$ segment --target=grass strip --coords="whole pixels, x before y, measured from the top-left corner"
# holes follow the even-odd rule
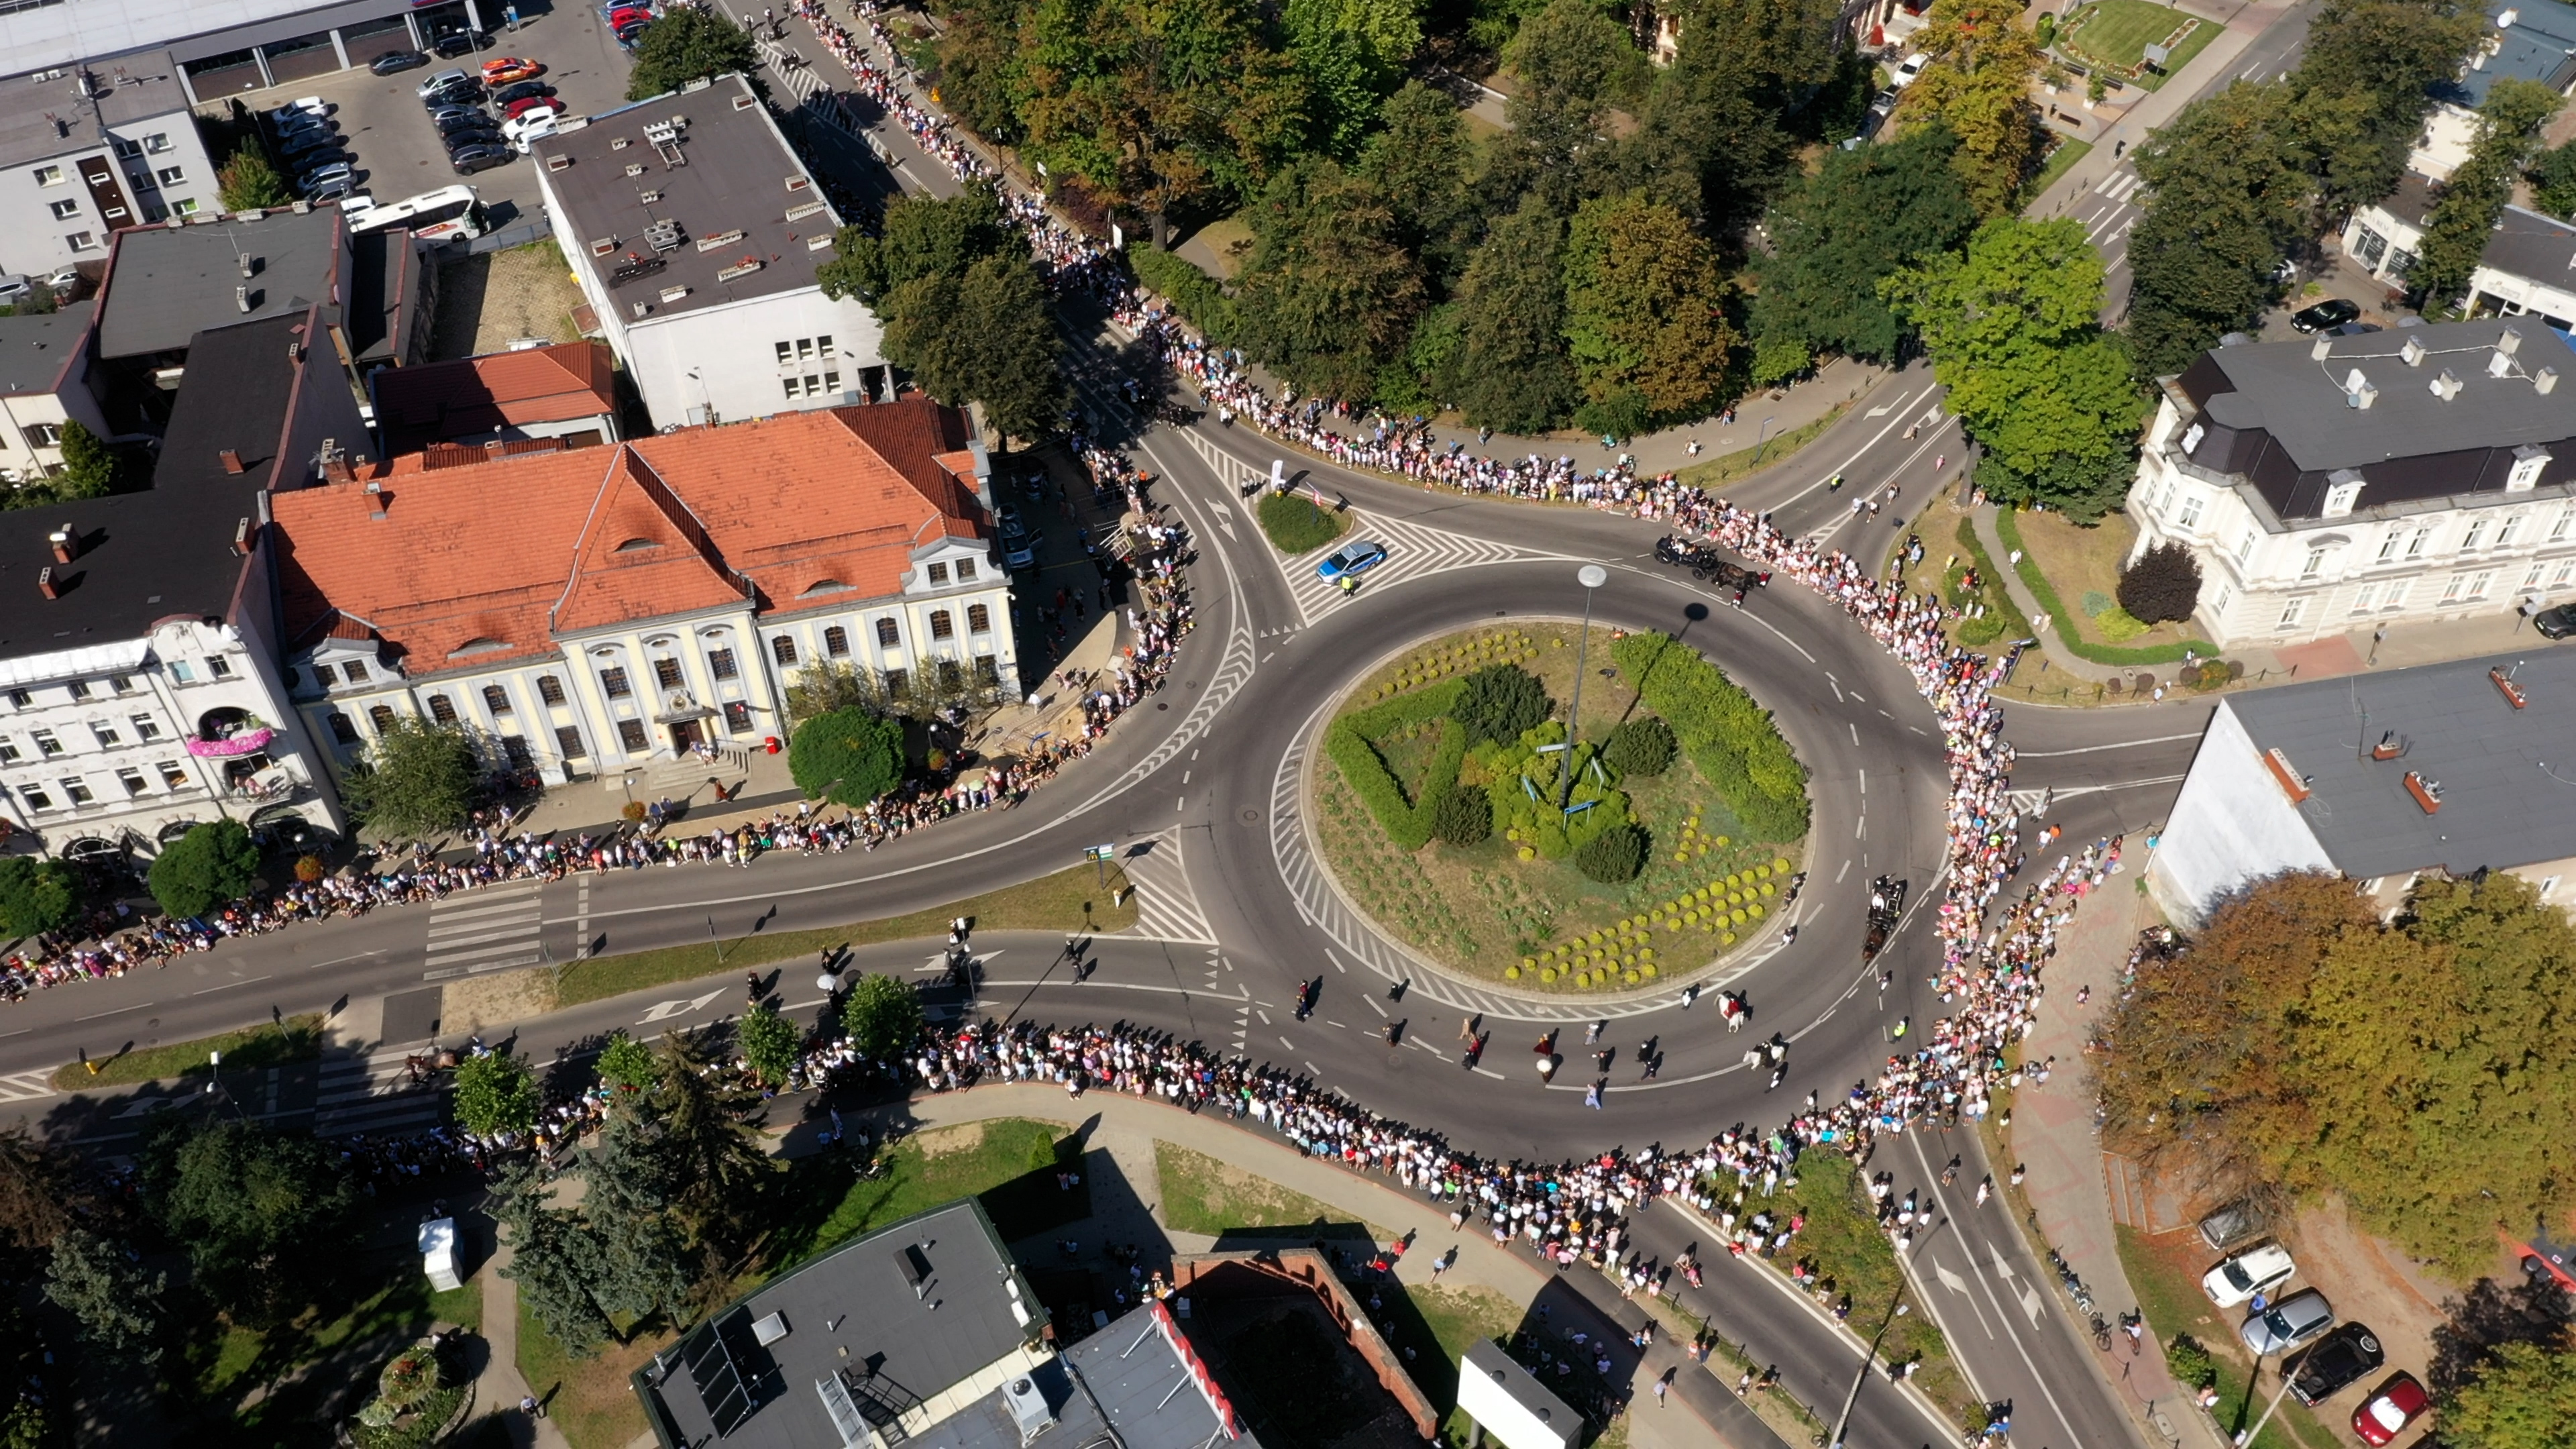
[[[1684,485],[1712,488],[1723,486],[1774,464],[1784,463],[1838,421],[1852,406],[1850,399],[1835,404],[1825,415],[1749,447],[1738,449],[1680,470],[1677,480]]]
[[[210,1056],[220,1051],[225,1068],[246,1072],[319,1058],[324,1017],[315,1012],[203,1038],[142,1048],[131,1045],[97,1064],[95,1073],[81,1061],[57,1069],[51,1083],[57,1090],[67,1092],[169,1079],[209,1077],[214,1069]]]
[[[1982,1406],[1953,1361],[1944,1336],[1921,1309],[1888,1319],[1900,1293],[1911,1292],[1891,1240],[1877,1223],[1852,1160],[1839,1154],[1812,1150],[1799,1156],[1794,1186],[1786,1186],[1765,1204],[1777,1217],[1805,1213],[1806,1227],[1785,1251],[1807,1261],[1832,1292],[1850,1297],[1854,1306],[1846,1323],[1865,1338],[1877,1332],[1883,1319],[1888,1325],[1877,1346],[1881,1362],[1920,1359],[1915,1385],[1963,1427],[1981,1424]]]
[[[1161,1201],[1158,1215],[1166,1229],[1212,1236],[1257,1235],[1272,1229],[1302,1237],[1341,1237],[1355,1221],[1353,1215],[1319,1200],[1266,1181],[1208,1155],[1157,1140],[1156,1165]],[[1360,1225],[1374,1239],[1391,1239],[1398,1235],[1384,1226]]]
[[[1972,643],[1961,634],[1960,642],[1973,648],[1984,647],[2003,637],[2028,638],[2033,634],[2030,624],[2003,584],[2002,577],[1985,551],[1971,517],[1962,517],[1957,528],[1957,540],[1983,580],[1983,601],[1987,604],[1990,618],[2000,612],[2005,627],[1980,643]],[[1965,621],[1953,628],[1963,631],[1971,621]]]
[[[2067,171],[2091,151],[2091,143],[2072,137],[2060,137],[2041,168],[2027,185],[2023,193],[2024,204],[2036,199]]]
[[[1264,535],[1281,553],[1293,556],[1308,553],[1338,539],[1349,525],[1348,516],[1323,508],[1311,492],[1286,492],[1266,491],[1257,506],[1257,518]]]
[[[2080,658],[2106,665],[2138,665],[2181,662],[2187,649],[2202,657],[2214,657],[2221,651],[2205,640],[2194,639],[2149,647],[2124,648],[2090,642],[2079,636],[2079,615],[2067,610],[2019,532],[2015,510],[1999,508],[1996,514],[1996,533],[2007,548],[2022,555],[2014,569],[2048,614],[2060,644]]]

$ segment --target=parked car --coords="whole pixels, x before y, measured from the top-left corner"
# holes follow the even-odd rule
[[[2198,1230],[2205,1244],[2213,1251],[2224,1252],[2235,1244],[2252,1236],[2264,1226],[2264,1218],[2250,1203],[2239,1201],[2220,1208],[2199,1221]]]
[[[527,128],[510,137],[505,138],[510,146],[518,155],[530,155],[535,143],[559,134],[559,128],[550,120],[544,123]]]
[[[309,198],[314,191],[334,182],[352,180],[355,174],[352,160],[342,159],[329,162],[299,174],[293,184],[298,193]]]
[[[2286,1298],[2265,1311],[2249,1316],[2241,1327],[2241,1335],[2248,1348],[2258,1356],[2285,1353],[2325,1333],[2335,1320],[2330,1304],[2321,1292],[2311,1288]]]
[[[470,175],[505,164],[511,159],[513,154],[508,147],[486,143],[466,148],[451,155],[451,164],[459,175]]]
[[[608,16],[608,22],[613,29],[620,29],[636,24],[647,23],[655,17],[650,9],[642,6],[621,5],[612,9]]]
[[[488,33],[478,32],[456,31],[438,37],[433,44],[433,49],[440,58],[459,58],[490,46],[494,41]]]
[[[531,96],[511,102],[501,108],[504,115],[511,121],[543,119],[550,121],[562,114],[562,109],[551,97]]]
[[[2430,1408],[2430,1401],[2423,1385],[2410,1374],[2400,1371],[2387,1381],[2355,1411],[2351,1422],[2355,1433],[2364,1443],[2373,1446],[2386,1446]]]
[[[353,179],[341,179],[316,186],[305,199],[315,204],[343,203],[355,193],[356,184]]]
[[[633,46],[646,28],[651,24],[650,19],[639,19],[612,26],[612,34],[622,46]]]
[[[469,73],[462,69],[453,68],[435,73],[416,85],[416,94],[426,102],[451,88],[472,86],[479,92],[480,86]]]
[[[338,129],[337,123],[329,119],[298,112],[282,118],[273,118],[272,125],[281,138],[316,134],[335,134]]]
[[[2383,1346],[2371,1330],[2357,1321],[2339,1326],[2309,1349],[2292,1373],[2290,1388],[2302,1403],[2313,1406],[2383,1366],[2385,1359]]]
[[[343,139],[334,133],[318,132],[292,138],[282,143],[279,155],[294,167],[308,167],[313,164],[311,157],[341,151]]]
[[[1900,89],[1912,83],[1920,75],[1930,59],[1927,53],[1917,52],[1906,57],[1891,73],[1891,89]]]
[[[2259,1293],[2269,1293],[2293,1276],[2296,1266],[2291,1255],[2277,1244],[2266,1243],[2248,1249],[2226,1259],[2208,1271],[2202,1281],[2203,1290],[2218,1307],[2227,1308],[2246,1302]]]
[[[999,513],[999,532],[1003,566],[1007,572],[1032,567],[1039,538],[1029,530],[1025,522],[1016,511],[1004,507]]]
[[[492,92],[489,97],[490,103],[504,106],[527,98],[546,98],[556,95],[555,88],[541,81],[532,80],[515,83]]]
[[[443,138],[445,148],[452,157],[459,152],[471,147],[505,144],[507,139],[498,128],[487,122],[483,125],[458,131]]]
[[[430,58],[426,53],[413,50],[398,50],[379,55],[369,62],[369,68],[372,73],[379,76],[389,75],[427,64]]]
[[[297,115],[307,115],[319,118],[330,116],[332,109],[331,105],[318,96],[309,96],[294,100],[270,111],[271,119],[283,121]]]
[[[1382,544],[1368,540],[1358,540],[1343,546],[1326,557],[1317,567],[1317,577],[1329,582],[1365,573],[1385,561],[1388,552]]]
[[[483,63],[481,70],[482,81],[489,87],[533,78],[542,73],[545,68],[534,61],[518,57],[504,57]]]
[[[466,128],[497,125],[496,119],[480,107],[468,106],[441,107],[430,116],[433,126],[443,134]]]
[[[67,293],[77,288],[81,280],[81,275],[77,267],[63,267],[48,275],[44,280],[56,293]]]
[[[354,157],[344,150],[334,149],[298,156],[293,163],[296,169],[295,185],[300,193],[308,192],[312,187],[349,173],[354,164]]]
[[[32,292],[34,284],[29,277],[18,274],[0,275],[0,305],[13,305],[27,298]]]
[[[2358,304],[2343,298],[2329,298],[2292,314],[2290,322],[2295,331],[2304,334],[2337,328],[2358,318],[2361,310]]]
[[[2563,604],[2541,611],[2533,616],[2533,627],[2544,637],[2555,641],[2576,633],[2576,605]]]

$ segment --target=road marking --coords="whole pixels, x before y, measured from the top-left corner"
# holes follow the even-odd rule
[[[192,992],[191,996],[208,994],[270,979],[270,975],[264,974],[260,976],[232,982]]]
[[[1843,864],[1835,879],[1835,885],[1841,884],[1847,875],[1853,862],[1848,857]]]
[[[1847,470],[1904,420],[1905,410],[1931,395],[1939,386],[1936,381],[1897,405],[1898,416],[1891,418],[1858,449],[1847,458],[1826,478],[1820,478],[1803,489],[1774,505],[1775,511],[1795,502],[1823,486],[1831,476],[1837,476]]]
[[[0,1102],[31,1100],[60,1094],[50,1083],[51,1071],[37,1070],[0,1077]]]
[[[1856,722],[1846,722],[1851,732],[1852,740],[1853,745],[1857,748],[1860,743],[1858,738]]]
[[[2017,760],[2063,757],[2130,748],[2138,746],[2201,738],[2203,731],[2194,731],[2106,744],[2045,752],[2018,750],[2014,754]]]
[[[84,1022],[121,1014],[152,1005],[154,1003],[144,1002],[125,1007],[74,1018],[76,1022]]]
[[[1860,793],[1865,795],[1867,787],[1865,769],[1859,769],[1857,773]]]
[[[697,1012],[716,1000],[724,992],[720,989],[692,999],[657,1002],[639,1021],[639,1025],[661,1021]]]

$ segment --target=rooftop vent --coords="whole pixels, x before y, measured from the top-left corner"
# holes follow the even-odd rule
[[[2508,357],[2517,354],[2522,335],[2516,329],[2508,326],[2502,330],[2496,344],[2497,352]]]
[[[2488,375],[2493,378],[2503,378],[2513,370],[2514,361],[2512,353],[2501,346],[2490,355],[2487,368]]]
[[[629,178],[639,177],[644,173],[646,168],[641,163],[628,163],[624,168],[623,174]]]
[[[807,240],[808,251],[819,251],[831,248],[834,244],[834,237],[829,232],[815,235]]]
[[[738,111],[750,109],[757,103],[750,95],[738,95],[733,99],[732,106],[734,110]]]
[[[691,289],[683,284],[663,288],[659,294],[661,302],[666,305],[677,303],[690,294]]]
[[[803,202],[789,207],[784,214],[784,219],[789,222],[798,221],[806,217],[820,213],[827,209],[827,203],[818,199]]]
[[[640,203],[648,206],[659,203],[662,199],[664,193],[657,189],[647,189],[638,191],[638,199]]]
[[[237,475],[246,471],[241,455],[236,449],[227,448],[218,450],[219,461],[225,473],[229,475]]]
[[[2528,707],[2528,697],[2519,687],[2510,673],[2501,668],[2490,668],[2489,677],[2514,710],[2519,711]]]
[[[261,257],[247,253],[238,255],[237,259],[240,276],[246,279],[254,278],[264,265]]]
[[[2264,753],[2263,761],[2278,783],[2295,805],[2309,798],[2311,791],[2308,780],[2292,766],[2285,750],[2277,746]]]
[[[237,286],[235,290],[236,305],[239,311],[246,314],[253,310],[250,298],[250,289],[246,286]]]
[[[1029,1376],[1023,1375],[1009,1380],[1003,1385],[1002,1394],[1019,1434],[1021,1443],[1024,1447],[1057,1422],[1043,1395]]]
[[[639,300],[632,305],[633,316],[638,319],[642,319],[648,316],[653,308],[653,303]]]
[[[706,252],[721,249],[739,242],[744,238],[745,232],[738,227],[699,238],[696,243],[696,249],[701,252]]]
[[[233,551],[237,556],[246,557],[251,553],[256,526],[250,517],[245,516],[237,519],[237,525],[232,544]]]
[[[2356,368],[2349,372],[2344,384],[2348,407],[2361,410],[2368,410],[2375,401],[2378,390],[2360,369]]]
[[[2552,393],[2559,376],[2555,368],[2543,367],[2534,374],[2533,379],[2536,393],[2545,396]]]
[[[2312,343],[2311,352],[2312,360],[2323,361],[2330,356],[2333,345],[2332,334],[2318,335]]]
[[[2458,377],[2446,368],[2437,375],[2429,385],[2430,390],[2440,399],[2446,403],[2456,398],[2462,389],[2462,384]]]
[[[2426,778],[2418,772],[2408,771],[2404,777],[2404,784],[2407,791],[2426,815],[2437,814],[2441,806],[2441,796],[2442,788],[2438,782]]]
[[[54,567],[48,566],[40,570],[37,581],[40,594],[48,600],[59,599],[60,589],[56,581]]]
[[[630,253],[630,260],[610,272],[608,280],[612,287],[621,286],[629,282],[660,273],[668,266],[667,260],[661,257],[635,257]]]
[[[680,225],[673,219],[661,219],[649,224],[644,233],[644,238],[657,254],[677,251],[684,239]]]
[[[595,238],[589,244],[590,251],[593,256],[604,256],[614,253],[617,249],[618,243],[615,236],[601,238]]]
[[[2380,742],[2370,750],[2370,759],[2382,762],[2397,759],[2406,752],[2407,744],[2396,731],[2385,731]]]
[[[2409,368],[2420,366],[2428,352],[2420,338],[2410,337],[2401,348],[2400,357]]]
[[[812,183],[809,177],[800,174],[784,177],[784,187],[790,192],[797,192],[809,189]]]
[[[72,562],[77,553],[78,541],[77,534],[68,527],[54,530],[49,536],[49,542],[55,563],[66,564]]]
[[[546,167],[551,172],[559,172],[573,165],[573,157],[567,154],[557,152],[548,154],[546,161]]]
[[[754,256],[745,256],[734,264],[717,270],[716,279],[720,282],[730,281],[753,274],[763,269],[765,263],[761,258]]]
[[[611,139],[611,150],[623,150],[633,143],[628,138],[622,136]]]

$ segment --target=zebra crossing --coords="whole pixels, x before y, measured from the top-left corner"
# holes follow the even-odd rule
[[[1138,912],[1137,923],[1128,934],[1161,941],[1217,946],[1217,941],[1189,881],[1178,834],[1149,835],[1130,846],[1124,855],[1122,868],[1131,883]]]
[[[51,1071],[38,1070],[0,1076],[0,1103],[34,1100],[61,1094],[51,1085]]]
[[[410,1084],[406,1067],[407,1047],[387,1047],[371,1054],[329,1057],[320,1066],[313,1129],[317,1136],[418,1133],[440,1126],[443,1120],[445,1093],[440,1087]]]
[[[546,958],[540,940],[542,928],[542,881],[529,881],[483,887],[451,896],[432,906],[427,931],[427,967],[423,979],[436,980],[537,964]]]

